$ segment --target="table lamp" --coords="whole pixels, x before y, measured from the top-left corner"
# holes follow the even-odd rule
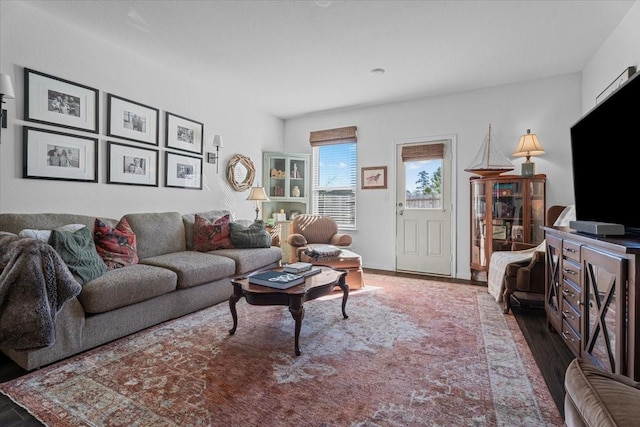
[[[260,208],[259,203],[263,201],[268,201],[270,200],[265,191],[263,187],[257,186],[250,188],[250,192],[246,200],[251,200],[255,201],[256,205],[255,209],[256,213],[256,216],[255,220],[257,221],[259,216],[259,212]]]
[[[535,164],[529,160],[531,156],[537,156],[545,153],[545,150],[541,146],[536,135],[530,133],[530,129],[527,129],[527,133],[521,136],[516,149],[513,154],[514,157],[526,157],[526,161],[522,164],[521,171],[521,176],[535,176]]]

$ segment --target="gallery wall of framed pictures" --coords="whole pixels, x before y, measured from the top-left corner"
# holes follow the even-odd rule
[[[24,119],[35,126],[24,126],[23,178],[80,181],[98,183],[101,153],[100,132],[100,90],[89,86],[25,67],[24,72]],[[159,109],[141,102],[110,93],[103,93],[106,100],[105,122],[106,126],[105,134],[110,140],[106,141],[106,184],[160,187],[160,157],[164,158],[164,187],[202,190],[202,181],[204,123],[166,111],[164,115],[164,148],[160,144],[160,122],[162,117]],[[65,130],[59,131],[34,127],[37,125],[57,126]],[[76,132],[88,133],[94,136],[83,135]]]

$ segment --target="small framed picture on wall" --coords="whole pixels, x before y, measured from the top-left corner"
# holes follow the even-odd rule
[[[30,69],[24,68],[24,75],[25,89],[24,116],[26,121],[41,123],[94,133],[98,133],[99,119],[99,93],[97,89]]]
[[[387,166],[381,166],[379,167],[365,167],[361,168],[361,189],[387,189]]]
[[[159,110],[155,108],[133,101],[128,100],[108,93],[107,100],[107,135],[120,138],[154,145],[158,145],[159,121]]]
[[[122,184],[148,186],[158,186],[158,150],[137,147],[109,141],[107,148],[107,183],[112,184]]]
[[[203,139],[204,125],[202,123],[167,112],[165,113],[166,147],[199,154],[203,153]]]
[[[23,134],[24,141],[23,170],[23,177],[28,178],[75,181],[97,182],[98,158],[98,139],[54,131],[28,127],[24,127]]]
[[[169,187],[193,189],[202,189],[202,158],[187,155],[183,155],[165,151],[165,186]]]

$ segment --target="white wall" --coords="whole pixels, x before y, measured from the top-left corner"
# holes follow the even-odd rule
[[[622,21],[581,73],[445,96],[372,108],[317,115],[285,121],[285,147],[287,151],[310,152],[307,135],[313,130],[353,125],[358,125],[358,155],[359,167],[385,165],[389,167],[389,189],[365,192],[359,191],[357,195],[358,217],[358,231],[354,233],[354,245],[363,257],[365,267],[393,270],[395,265],[394,253],[395,231],[395,160],[394,145],[398,140],[453,134],[457,136],[457,185],[455,226],[457,235],[456,277],[469,279],[469,174],[464,171],[478,150],[490,121],[505,154],[510,154],[515,147],[518,137],[528,128],[537,133],[546,152],[544,156],[534,158],[537,172],[547,174],[547,205],[573,203],[573,184],[571,172],[569,127],[594,106],[596,96],[627,67],[633,65],[640,69],[640,2],[636,2]],[[513,159],[518,174],[522,159]]]
[[[636,1],[625,17],[605,42],[583,69],[582,98],[582,112],[585,113],[595,106],[595,99],[607,86],[629,66],[635,66],[640,73],[640,1]]]
[[[454,276],[461,278],[470,278],[469,263],[469,179],[472,175],[464,171],[474,158],[482,143],[490,122],[496,140],[509,157],[516,147],[519,137],[529,128],[537,134],[547,154],[535,158],[536,172],[547,174],[547,205],[573,203],[572,172],[567,164],[570,154],[569,126],[580,116],[580,74],[573,74],[526,82],[449,95],[356,110],[321,114],[285,121],[285,150],[292,152],[311,152],[308,140],[310,131],[352,125],[358,126],[358,167],[388,166],[388,190],[357,191],[357,230],[354,234],[354,249],[361,254],[364,267],[388,270],[395,270],[395,143],[404,140],[444,135],[456,135],[457,143],[455,164],[456,184],[454,197],[457,256]],[[513,173],[519,174],[522,159],[512,159],[515,166]]]
[[[149,59],[137,52],[127,51],[106,41],[68,26],[22,3],[1,1],[0,6],[0,38],[2,45],[0,52],[0,72],[11,75],[17,99],[7,101],[3,107],[8,109],[8,129],[2,129],[0,149],[0,212],[69,212],[117,218],[128,212],[157,211],[193,212],[216,208],[230,209],[239,218],[254,218],[254,205],[246,201],[247,191],[240,193],[233,191],[226,183],[224,164],[236,153],[248,155],[255,164],[257,178],[262,174],[262,150],[281,150],[283,137],[283,122],[271,115],[252,110],[250,106],[240,104],[233,98],[233,90],[224,86],[225,81],[216,81],[213,72],[211,80],[199,81],[189,76],[188,64],[167,65],[168,58]],[[32,126],[68,132],[63,128],[23,122],[23,71],[25,67],[99,89],[101,98],[99,146],[99,183],[22,179],[22,126]],[[106,141],[115,139],[106,137],[106,93],[110,93],[160,109],[160,145],[137,144],[145,148],[159,148],[160,172],[159,187],[147,187],[107,184],[106,164],[107,158]],[[165,110],[204,123],[205,144],[211,142],[215,134],[223,135],[224,145],[219,175],[214,165],[203,162],[203,190],[164,188],[164,114]]]

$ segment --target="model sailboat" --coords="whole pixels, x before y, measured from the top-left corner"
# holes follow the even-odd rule
[[[483,176],[494,176],[514,169],[514,165],[509,160],[502,152],[495,138],[492,139],[491,124],[489,124],[489,130],[478,153],[470,165],[465,170],[465,171]]]

